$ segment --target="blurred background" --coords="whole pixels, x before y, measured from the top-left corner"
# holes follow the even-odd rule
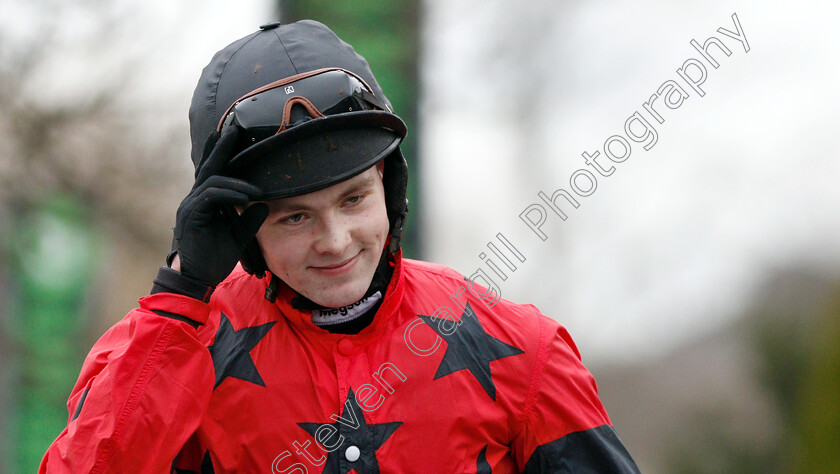
[[[481,268],[509,300],[532,303],[568,327],[594,375],[617,430],[644,473],[840,472],[840,186],[835,134],[840,121],[840,43],[834,23],[840,8],[826,2],[723,2],[496,0],[309,2],[190,0],[3,0],[0,13],[0,472],[32,472],[68,419],[65,402],[88,348],[149,291],[153,276],[168,251],[175,210],[192,183],[186,110],[200,71],[214,52],[266,22],[314,18],[327,24],[364,55],[411,132],[405,146],[412,182],[407,256],[446,264],[469,276]],[[522,211],[559,189],[571,191],[570,176],[587,167],[581,154],[599,152],[601,166],[614,168],[587,197],[575,194],[580,207],[565,206],[566,220],[547,212],[542,241],[520,218]],[[616,164],[603,157],[605,142],[614,135],[628,136],[623,124],[637,111],[646,117],[659,138],[648,150],[632,140],[630,156]],[[702,97],[676,73],[688,58],[703,59],[690,40],[703,44],[713,35],[732,51],[730,56],[711,46],[718,68],[708,67]],[[526,257],[500,279],[483,260],[500,232]],[[672,110],[659,103],[660,124],[642,106],[668,80],[682,85],[687,96]],[[750,49],[717,29],[735,32],[735,12]]]

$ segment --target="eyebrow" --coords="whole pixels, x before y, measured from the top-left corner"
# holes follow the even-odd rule
[[[280,212],[290,212],[304,210],[309,210],[312,208],[301,202],[306,200],[301,198],[305,195],[295,196],[267,201],[271,213]],[[347,181],[342,182],[335,185],[346,185],[348,187],[340,192],[337,197],[337,202],[361,190],[372,187],[376,178],[375,176],[370,175],[359,179],[348,185]],[[358,178],[358,176],[350,179]]]

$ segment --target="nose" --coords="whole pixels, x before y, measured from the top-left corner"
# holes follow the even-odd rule
[[[351,242],[350,227],[346,219],[339,217],[334,214],[329,214],[321,218],[319,229],[314,241],[314,250],[320,254],[343,255]]]

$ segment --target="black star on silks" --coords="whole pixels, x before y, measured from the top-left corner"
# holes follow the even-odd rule
[[[492,380],[489,362],[506,357],[520,354],[524,351],[503,342],[485,332],[469,303],[467,303],[463,314],[460,319],[461,324],[456,327],[454,321],[423,315],[417,316],[442,337],[448,346],[434,379],[437,379],[461,370],[468,369],[485,390],[492,400],[496,401],[496,393],[495,386]]]
[[[476,474],[492,474],[492,468],[488,462],[486,458],[486,454],[488,447],[487,444],[481,451],[477,459]]]
[[[403,422],[389,422],[377,424],[368,424],[362,411],[351,388],[348,393],[341,415],[335,423],[297,423],[300,427],[315,438],[319,447],[311,446],[306,449],[315,459],[321,459],[326,449],[326,462],[323,474],[345,474],[352,470],[362,473],[380,473],[376,452],[385,442],[400,426]],[[350,447],[358,447],[359,457],[354,461],[347,460],[347,452]],[[316,436],[320,428],[321,434]]]
[[[214,344],[208,348],[212,358],[215,371],[215,382],[214,389],[219,386],[226,377],[233,377],[262,386],[266,386],[259,373],[249,352],[257,345],[275,323],[275,321],[252,327],[247,327],[235,330],[226,315],[222,312],[218,330],[216,334]]]

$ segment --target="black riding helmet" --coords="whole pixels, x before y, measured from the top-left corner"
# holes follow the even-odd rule
[[[193,162],[197,170],[207,157],[221,134],[230,127],[237,127],[238,141],[224,174],[249,181],[264,191],[255,201],[295,196],[319,190],[355,176],[382,160],[386,162],[383,177],[387,212],[391,226],[389,252],[397,252],[407,209],[407,166],[399,146],[406,133],[405,124],[393,111],[365,60],[323,24],[309,19],[290,24],[271,23],[220,50],[204,69],[194,93],[189,115]],[[263,277],[267,268],[255,239],[247,248],[241,260],[245,271]]]

